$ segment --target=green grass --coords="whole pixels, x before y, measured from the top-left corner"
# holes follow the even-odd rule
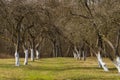
[[[25,66],[23,64],[24,59],[20,59],[20,63],[21,63],[20,67],[18,67],[14,66],[14,59],[0,59],[0,80],[120,80],[120,74],[118,74],[117,70],[111,62],[107,59],[103,60],[107,63],[107,65],[110,71],[108,72],[104,72],[103,69],[99,68],[98,69],[97,60],[94,58],[87,58],[87,60],[85,61],[76,60],[72,58],[43,58],[45,59],[36,60],[33,62],[29,61],[29,64]]]

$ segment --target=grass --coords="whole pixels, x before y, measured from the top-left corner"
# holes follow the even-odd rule
[[[23,64],[24,59],[20,59],[20,61],[21,65],[18,67],[14,66],[14,59],[0,59],[0,80],[120,80],[120,74],[118,74],[117,70],[114,66],[108,59],[104,59],[104,60],[107,64],[108,67],[110,71],[108,72],[104,72],[103,69],[99,68],[98,69],[97,60],[94,58],[87,58],[87,60],[85,61],[76,60],[72,58],[43,58],[45,59],[36,60],[35,62],[31,62],[29,59],[29,64],[25,66]]]

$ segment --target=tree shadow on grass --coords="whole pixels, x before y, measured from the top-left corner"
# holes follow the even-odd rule
[[[74,78],[70,78],[70,80],[114,80],[114,78],[105,78],[98,76],[100,77],[90,76],[83,76],[81,77],[81,76],[76,78],[72,77]]]
[[[118,70],[115,68],[109,68],[110,71],[114,70]]]
[[[0,69],[14,69],[26,67],[27,66],[22,65],[18,66],[16,66],[13,64],[0,64]]]
[[[91,70],[95,69],[99,69],[101,68],[93,67],[51,67],[41,66],[43,67],[39,66],[41,67],[36,66],[32,66],[30,67],[30,66],[26,68],[30,70],[44,71],[60,71],[73,70],[89,70],[93,69]]]
[[[71,62],[67,63],[69,62],[54,62],[56,61],[52,62],[44,62],[40,61],[36,61],[33,63],[44,64],[72,64],[74,62],[69,63]],[[31,60],[31,62],[32,62],[32,61]]]
[[[17,78],[11,77],[13,78],[4,78],[1,80],[26,80],[24,79]]]
[[[0,64],[0,68],[14,68],[16,67],[12,64]]]

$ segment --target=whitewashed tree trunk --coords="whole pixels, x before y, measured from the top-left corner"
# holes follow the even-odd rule
[[[116,60],[119,65],[120,63],[120,57],[117,57]]]
[[[102,66],[99,60],[98,63],[98,67],[101,68],[102,68]]]
[[[19,54],[16,49],[15,56],[15,66],[19,66],[20,65],[19,60]]]
[[[38,50],[36,50],[36,59],[39,59],[40,58],[40,54]]]
[[[81,59],[80,55],[80,51],[77,55],[78,59],[80,60]]]
[[[104,70],[105,71],[109,71],[105,63],[104,63],[100,54],[100,50],[97,55],[97,60],[98,58],[99,65],[101,65]]]
[[[114,64],[116,67],[119,73],[120,73],[120,57],[117,57],[115,62],[114,63]]]
[[[34,61],[34,51],[35,50],[31,49],[31,61]]]
[[[27,65],[28,63],[28,50],[27,49],[24,51],[25,55],[24,65]]]
[[[74,51],[73,54],[73,55],[75,59],[77,59],[77,55]]]
[[[76,53],[75,52],[76,56],[76,59],[81,59],[80,55],[80,51],[78,50],[77,49],[76,45],[74,48]]]

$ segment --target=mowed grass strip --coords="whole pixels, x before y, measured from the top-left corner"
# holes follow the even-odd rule
[[[14,66],[14,59],[0,59],[0,80],[120,80],[120,74],[118,74],[117,70],[111,62],[110,60],[106,59],[103,60],[107,63],[107,65],[110,71],[108,72],[104,72],[103,69],[99,68],[98,67],[97,61],[96,58],[87,58],[87,60],[85,61],[80,60],[76,60],[72,58],[42,58],[44,59],[36,60],[34,61],[36,62],[31,62],[29,59],[29,64],[25,66],[23,65],[24,59],[20,59],[20,61],[21,65],[18,67]]]

